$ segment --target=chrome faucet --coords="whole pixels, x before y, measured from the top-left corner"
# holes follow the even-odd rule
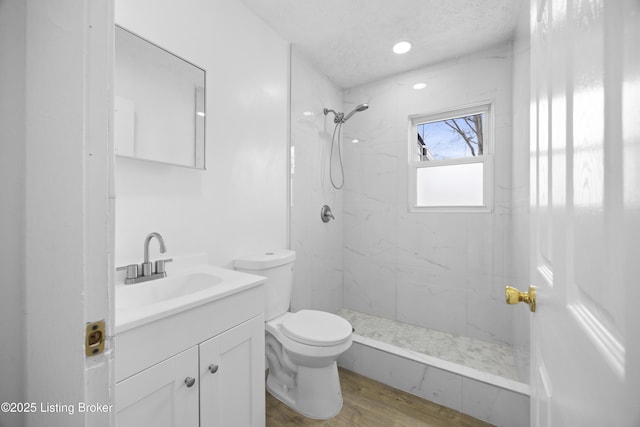
[[[172,259],[155,260],[155,270],[154,265],[149,259],[149,246],[150,242],[154,237],[158,240],[160,247],[160,253],[166,253],[166,247],[164,240],[160,234],[156,232],[152,232],[145,238],[144,245],[144,260],[140,267],[142,275],[138,275],[139,270],[137,264],[131,264],[126,266],[118,267],[117,270],[126,270],[125,284],[133,284],[166,277],[165,264],[172,261]]]
[[[142,265],[142,276],[148,276],[153,274],[152,269],[152,264],[149,260],[149,246],[150,242],[154,237],[158,239],[160,247],[160,253],[166,253],[166,248],[164,240],[160,234],[156,232],[152,232],[145,238],[144,245],[144,261]]]

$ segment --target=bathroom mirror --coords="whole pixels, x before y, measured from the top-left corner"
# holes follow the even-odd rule
[[[125,29],[116,25],[115,34],[114,107],[114,148],[117,156],[139,159],[205,170],[205,70]]]

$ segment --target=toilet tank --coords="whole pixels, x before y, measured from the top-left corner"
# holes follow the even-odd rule
[[[289,309],[292,290],[294,263],[296,256],[295,251],[289,250],[278,250],[239,258],[234,261],[234,267],[236,270],[263,276],[268,279],[265,283],[265,320],[268,321],[288,311]]]

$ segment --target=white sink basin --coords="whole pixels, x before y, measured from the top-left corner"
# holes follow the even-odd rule
[[[258,285],[264,282],[265,278],[258,276],[224,268],[207,265],[196,265],[177,272],[168,271],[168,277],[130,285],[120,285],[116,287],[115,310],[116,333],[207,303]]]
[[[116,310],[136,308],[161,302],[203,291],[222,283],[222,279],[215,275],[208,273],[197,272],[183,274],[131,285],[126,285],[116,291]]]

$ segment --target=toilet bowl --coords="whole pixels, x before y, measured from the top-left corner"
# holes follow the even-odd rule
[[[317,419],[330,419],[339,413],[343,403],[337,367],[337,358],[351,347],[352,341],[352,326],[348,321],[334,314],[316,310],[301,310],[294,313],[288,311],[291,294],[295,251],[283,250],[238,259],[234,263],[235,269],[267,277],[265,284],[265,353],[268,370],[266,388],[271,394],[292,409],[307,417]]]
[[[269,373],[267,380],[267,390],[285,404],[305,416],[317,419],[329,419],[338,414],[343,403],[336,362],[338,356],[348,350],[352,343],[352,327],[347,321],[338,316],[326,312],[311,310],[302,310],[296,313],[286,313],[266,323],[266,354]]]

